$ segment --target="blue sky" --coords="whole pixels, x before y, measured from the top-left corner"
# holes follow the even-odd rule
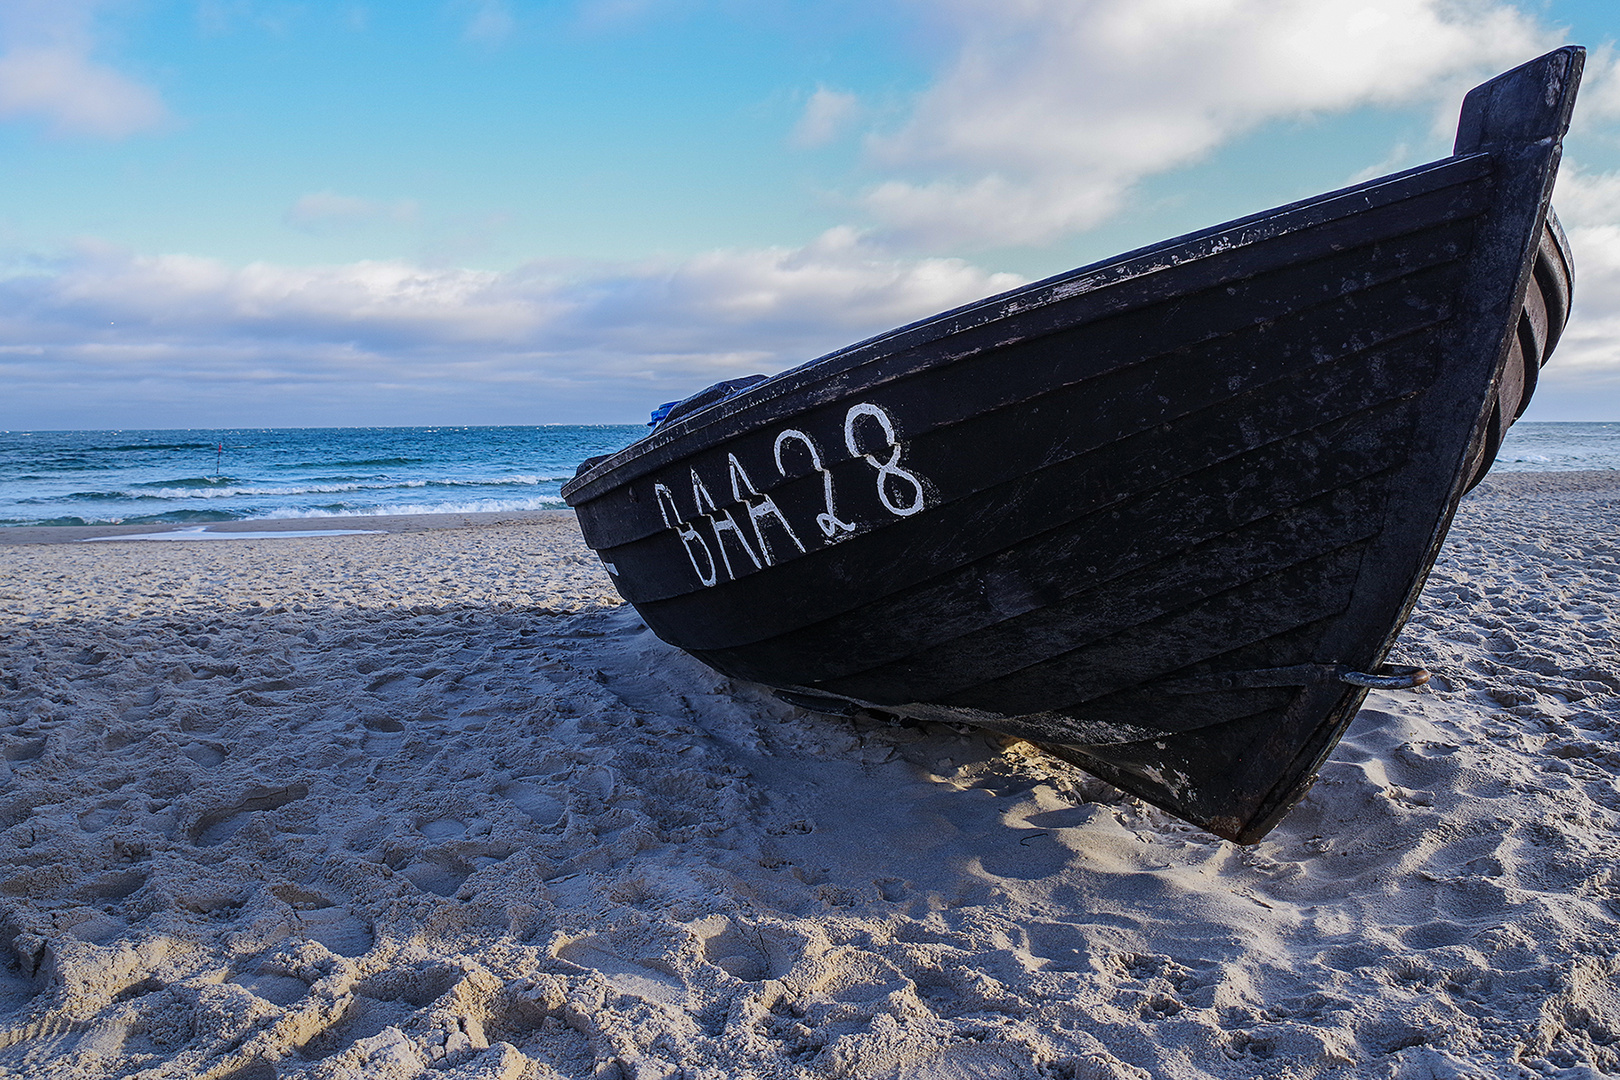
[[[1620,5],[1592,0],[1510,4],[1493,0],[865,0],[572,0],[442,0],[319,4],[256,0],[0,0],[0,406],[0,428],[634,422],[652,405],[732,375],[779,370],[895,324],[1119,251],[1446,154],[1461,92],[1477,81],[1568,40],[1593,50],[1556,202],[1577,250],[1577,316],[1540,388],[1530,419],[1620,419]]]

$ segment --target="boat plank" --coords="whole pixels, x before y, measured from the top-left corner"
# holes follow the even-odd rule
[[[1271,444],[1317,433],[1279,447],[1276,457],[1258,456],[1245,469],[1253,471],[1269,460],[1269,471],[1280,476],[1307,475],[1319,468],[1352,479],[1390,466],[1401,444],[1398,432],[1412,429],[1416,413],[1397,404],[1411,395],[1406,380],[1420,377],[1427,350],[1419,348],[1371,371],[1357,366],[1343,371],[1325,388],[1318,382],[1312,395],[1283,391],[1265,394],[1266,425],[1250,423],[1260,405],[1240,395],[1168,429],[1155,426],[963,501],[949,530],[940,531],[922,514],[864,536],[860,559],[849,561],[845,545],[834,545],[816,557],[783,562],[766,575],[746,575],[720,587],[637,604],[656,633],[667,619],[682,627],[689,649],[706,652],[766,640],[797,626],[809,626],[846,608],[838,592],[847,588],[868,599],[890,595],[951,567],[969,563],[1088,513],[1116,514],[1126,500]],[[770,597],[785,588],[803,599],[789,612],[772,606]],[[1007,418],[1014,427],[1027,422],[1015,416]],[[1112,544],[1132,542],[1115,534]]]
[[[1071,595],[1038,603],[1025,575],[1013,579],[1016,599],[1031,605],[962,634],[946,637],[941,627],[929,648],[851,674],[815,681],[816,689],[879,703],[941,699],[971,684],[972,673],[987,667],[1010,674],[1207,600],[1225,591],[1277,573],[1302,560],[1328,554],[1365,540],[1377,530],[1377,509],[1382,500],[1373,483],[1363,482],[1170,553],[1166,547],[1118,553],[1119,561],[1139,564],[1114,576],[1086,575],[1096,583]],[[776,648],[806,653],[833,640],[825,631],[812,639],[802,631]],[[982,594],[957,597],[958,606],[990,606]],[[942,609],[936,604],[914,609],[918,620],[933,618]],[[1082,530],[1066,530],[1067,538],[1082,544],[1097,534]],[[1232,649],[1232,641],[1213,641],[1207,655],[1218,655]],[[1112,552],[1086,552],[1085,557],[1106,564]],[[1079,698],[1041,706],[1053,709]]]

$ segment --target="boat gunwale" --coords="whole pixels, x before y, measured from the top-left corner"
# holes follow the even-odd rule
[[[1205,348],[1263,328],[1304,320],[1310,313],[1341,301],[1345,297],[1360,297],[1375,290],[1394,289],[1420,275],[1436,273],[1467,258],[1465,253],[1444,260],[1403,267],[1386,276],[1343,293],[1317,299],[1261,322],[1245,324],[1216,335],[1134,356],[1124,363],[1063,382],[1043,385],[1039,390],[1007,398],[944,421],[911,437],[918,440],[1074,391],[1089,384],[1164,361],[1185,350]],[[1454,311],[1442,315],[1426,316],[1396,330],[1365,340],[1347,342],[1343,350],[1330,357],[1312,359],[1307,369],[1319,371],[1352,361],[1375,350],[1392,347],[1414,336],[1435,331],[1456,316]],[[1286,382],[1299,372],[1279,369],[1237,390],[1175,415],[1176,421],[1196,416],[1225,403]],[[1042,462],[1038,468],[1022,475],[1030,476],[1103,449],[1137,433],[1124,432],[1115,437]],[[759,494],[776,494],[789,484],[818,484],[815,474],[760,480]],[[600,550],[613,551],[644,541],[669,529],[664,522],[634,536],[620,537]],[[904,371],[882,384],[887,387],[930,375],[928,369]],[[639,597],[636,602],[655,602],[709,590],[696,588],[665,596]],[[987,488],[929,505],[931,510],[983,494]],[[741,503],[734,498],[720,497],[717,510],[736,509]],[[829,464],[828,469],[855,468],[857,459]],[[832,548],[821,548],[800,557],[814,557]],[[1016,482],[1020,477],[1011,477],[992,486]],[[704,447],[687,455],[687,459],[711,447]],[[891,527],[900,522],[884,522],[882,527]],[[723,588],[732,582],[722,582],[713,588]]]
[[[572,507],[585,503],[635,477],[614,475],[635,463],[638,476],[682,458],[678,450],[664,460],[645,460],[678,443],[686,442],[726,416],[810,389],[902,352],[1049,306],[1192,265],[1245,248],[1489,177],[1494,154],[1484,150],[1448,157],[1168,239],[971,302],[863,340],[775,374],[744,391],[689,414],[667,429],[660,428],[592,466],[563,485],[560,494]],[[1413,191],[1389,191],[1418,177],[1440,181]],[[1104,314],[1113,315],[1162,302],[1156,299]],[[714,441],[736,438],[743,432],[732,432]],[[1251,235],[1230,236],[1251,229]]]

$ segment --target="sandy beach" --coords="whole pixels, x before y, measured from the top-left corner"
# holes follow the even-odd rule
[[[68,1078],[669,1078],[830,1077],[1025,1078],[1600,1077],[1620,1067],[1620,472],[1499,475],[1469,496],[1395,658],[1437,673],[1424,693],[1373,693],[1311,793],[1265,842],[1241,848],[1174,820],[1020,742],[941,726],[900,727],[808,713],[722,677],[655,639],[616,594],[566,512],[235,523],[236,530],[378,529],[377,533],[180,542],[87,538],[154,528],[0,530],[0,1075]]]

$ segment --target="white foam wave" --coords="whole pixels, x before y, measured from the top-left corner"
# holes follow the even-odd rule
[[[228,532],[210,532],[207,526],[194,526],[156,533],[119,535],[88,538],[78,542],[125,541],[198,541],[305,538],[337,536],[379,534],[382,530],[304,530],[261,532],[236,531]]]
[[[174,500],[195,499],[211,500],[249,496],[262,497],[285,497],[312,494],[338,494],[361,491],[378,491],[432,487],[474,487],[535,486],[552,481],[535,475],[519,475],[510,477],[465,479],[406,480],[375,483],[357,483],[288,485],[257,485],[211,488],[162,488],[133,492],[120,492],[124,497],[147,499],[157,498]]]
[[[510,512],[561,508],[567,505],[557,496],[536,496],[531,498],[508,500],[496,499],[392,504],[350,509],[273,509],[250,517],[245,520],[440,514]]]

